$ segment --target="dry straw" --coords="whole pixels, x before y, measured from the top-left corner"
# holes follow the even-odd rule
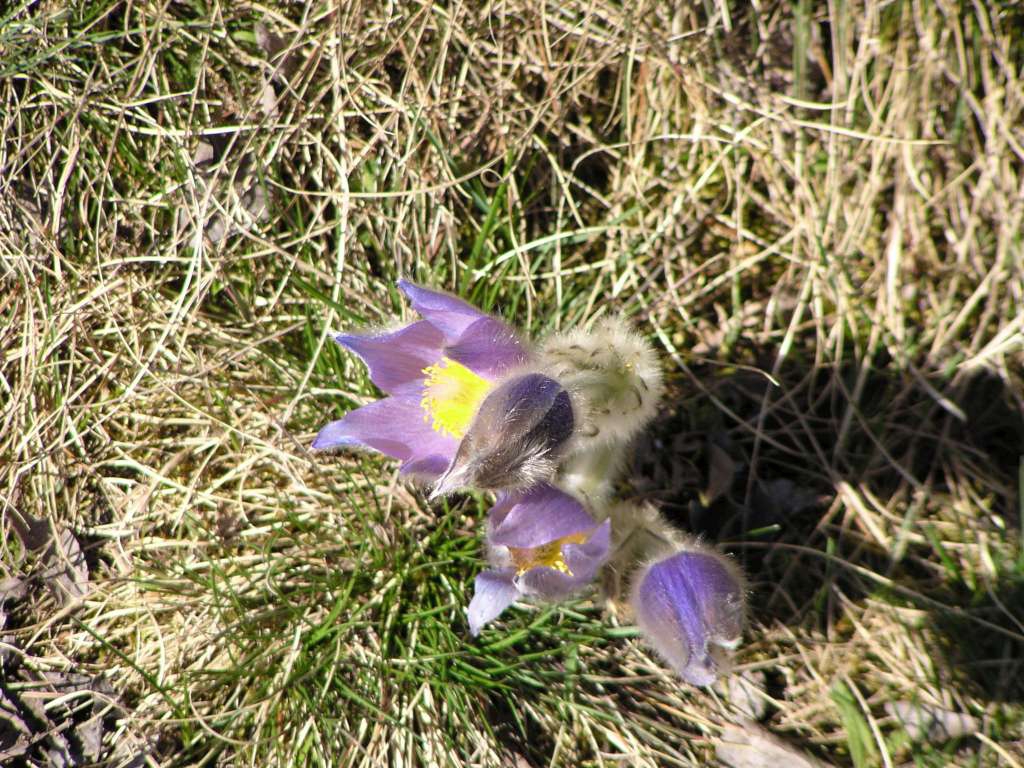
[[[751,577],[752,623],[737,670],[756,689],[762,730],[832,765],[1022,765],[1024,569],[1020,556],[1024,292],[1024,99],[1020,9],[995,3],[491,3],[93,3],[18,5],[0,12],[0,576],[0,655],[6,712],[30,734],[0,743],[6,760],[52,748],[121,765],[141,755],[148,765],[708,765],[721,733],[752,711],[734,691],[684,689],[598,601],[507,614],[503,633],[472,642],[465,623],[465,589],[479,568],[473,530],[486,502],[471,498],[439,511],[369,458],[312,459],[308,444],[326,412],[340,414],[375,397],[359,366],[332,349],[330,331],[382,322],[398,310],[397,275],[449,289],[540,334],[625,311],[666,360],[669,405],[638,445],[625,494],[657,503],[679,526],[724,540]],[[921,739],[896,716],[923,707],[972,725],[959,740]],[[58,733],[33,742],[32,690]],[[16,522],[42,521],[40,549],[26,545]],[[52,567],[85,596],[59,592]]]

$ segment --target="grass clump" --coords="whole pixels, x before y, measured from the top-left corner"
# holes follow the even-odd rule
[[[376,396],[361,366],[331,343],[331,330],[386,323],[404,311],[393,282],[400,276],[449,289],[537,335],[621,311],[660,347],[671,392],[662,414],[639,443],[624,494],[653,501],[680,526],[725,543],[751,577],[753,614],[738,669],[761,690],[763,727],[833,765],[1024,765],[1024,558],[1020,557],[1024,439],[1024,287],[1020,11],[990,3],[700,5],[597,3],[394,6],[117,2],[12,6],[0,15],[0,498],[5,536],[0,547],[0,688],[29,732],[43,723],[22,706],[26,684],[57,698],[72,676],[92,710],[50,708],[72,758],[116,765],[704,765],[741,708],[734,693],[683,688],[597,600],[515,610],[473,642],[463,614],[479,563],[484,497],[431,507],[383,461],[361,455],[313,456],[307,447],[320,424]],[[955,738],[920,738],[893,714],[894,702],[970,716],[972,726]],[[54,580],[47,545],[69,531],[81,550],[65,582]],[[42,740],[4,758],[39,761]],[[0,752],[21,747],[1,729]],[[99,748],[84,727],[101,722]]]

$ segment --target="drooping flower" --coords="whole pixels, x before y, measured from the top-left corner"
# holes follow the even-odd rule
[[[745,611],[745,588],[741,571],[729,558],[715,551],[693,544],[685,549],[642,568],[634,577],[631,603],[639,626],[650,643],[687,682],[700,686],[711,685],[723,670],[727,651],[738,646],[743,627]]]
[[[610,536],[610,521],[599,523],[571,496],[547,484],[540,484],[528,490],[502,494],[490,513],[487,539],[494,568],[482,572],[476,578],[474,595],[467,610],[471,633],[476,636],[484,625],[496,618],[519,597],[548,601],[565,599],[591,582],[608,555]]]
[[[358,444],[402,460],[401,473],[439,480],[434,495],[469,486],[490,490],[525,487],[552,475],[573,431],[574,421],[570,396],[556,381],[530,368],[530,350],[507,325],[453,296],[402,281],[397,284],[423,319],[395,331],[363,334],[340,334],[335,340],[360,356],[367,363],[372,381],[390,396],[355,410],[321,429],[312,446],[319,450]]]

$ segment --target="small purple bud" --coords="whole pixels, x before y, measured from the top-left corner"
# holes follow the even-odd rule
[[[634,579],[632,601],[637,623],[652,646],[689,683],[699,686],[711,685],[720,674],[725,654],[723,649],[732,649],[738,645],[743,628],[745,609],[744,581],[740,570],[728,557],[709,549],[685,549],[639,570]]]
[[[432,495],[438,496],[461,487],[472,487],[485,490],[507,490],[530,487],[551,478],[565,452],[575,427],[573,408],[569,394],[557,381],[539,373],[529,373],[511,379],[499,385],[484,399],[460,444],[451,465],[436,485]]]

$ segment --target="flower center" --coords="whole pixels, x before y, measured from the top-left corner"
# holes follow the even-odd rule
[[[424,421],[431,422],[434,430],[460,439],[464,436],[480,404],[494,385],[459,363],[444,356],[439,362],[424,369],[425,379],[421,405],[424,411]]]
[[[576,533],[537,547],[525,548],[509,547],[509,554],[518,576],[535,567],[549,567],[571,576],[572,573],[565,561],[562,548],[566,544],[582,544],[588,539],[584,533]]]

